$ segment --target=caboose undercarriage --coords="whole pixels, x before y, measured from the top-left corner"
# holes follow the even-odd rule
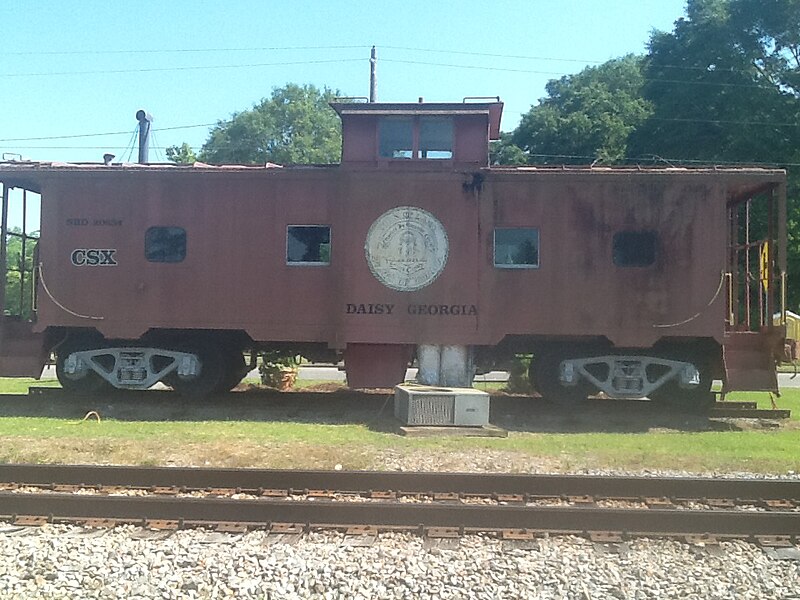
[[[92,372],[99,376],[113,386],[120,389],[147,389],[171,376],[186,380],[199,378],[203,367],[199,355],[188,352],[178,352],[156,348],[118,347],[72,352],[63,361],[59,370],[62,378],[73,384],[88,379]]]
[[[689,362],[667,360],[654,357],[632,355],[606,356],[563,360],[559,366],[559,383],[566,388],[579,386],[585,380],[610,397],[625,398],[636,398],[657,393],[662,386],[670,382],[677,382],[680,389],[693,390],[700,386],[700,372],[696,366]]]
[[[242,357],[245,349],[216,339],[212,333],[194,343],[184,343],[185,350],[138,345],[111,345],[107,341],[78,334],[57,350],[57,375],[63,386],[75,391],[92,392],[109,387],[134,390],[147,389],[160,382],[190,394],[226,391],[238,384],[253,364],[247,365]],[[531,363],[529,378],[543,395],[564,403],[574,402],[600,392],[611,398],[674,397],[689,396],[699,402],[702,395],[708,394],[711,377],[708,367],[699,360],[693,362],[674,360],[644,352],[588,355],[593,348],[580,343],[540,344]],[[470,349],[462,346],[441,347],[426,345],[416,348],[420,382],[434,385],[469,386],[475,371]],[[431,352],[440,354],[434,359],[430,359]],[[176,339],[192,337],[178,334]],[[403,371],[407,365],[407,358],[402,364]]]
[[[599,392],[610,398],[627,399],[647,397],[665,403],[702,408],[714,400],[709,388],[713,379],[724,376],[720,346],[711,339],[661,343],[649,349],[616,349],[610,343],[578,339],[569,341],[529,338],[525,347],[534,351],[528,376],[535,389],[545,397],[565,406],[571,406]],[[231,390],[254,365],[257,352],[271,346],[254,344],[239,333],[223,332],[153,332],[138,342],[114,342],[84,331],[66,332],[66,338],[56,346],[56,371],[62,386],[75,392],[94,393],[112,388],[138,390],[162,382],[187,395],[196,396]],[[359,387],[387,387],[400,382],[414,353],[407,345],[365,345],[345,360],[349,380]],[[416,349],[420,382],[447,386],[469,385],[476,370],[474,352],[469,347],[424,345]],[[486,366],[502,364],[510,350],[502,345],[496,348],[480,348],[477,353]],[[292,351],[322,358],[321,354],[336,355],[320,345],[293,346]],[[437,370],[449,380],[435,380]],[[433,363],[430,353],[440,353]],[[243,358],[249,352],[251,357],[250,363]],[[470,379],[463,383],[465,371]]]
[[[161,382],[188,396],[199,396],[228,391],[237,385],[255,365],[255,357],[248,363],[244,358],[245,337],[235,332],[155,331],[137,340],[107,340],[95,331],[77,330],[58,331],[62,337],[54,347],[56,374],[63,388],[76,392],[89,393],[112,389],[143,390]]]

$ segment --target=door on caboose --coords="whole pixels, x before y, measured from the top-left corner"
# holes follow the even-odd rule
[[[785,183],[776,183],[757,193],[734,196],[728,201],[729,235],[727,282],[727,307],[726,330],[723,346],[725,377],[723,392],[735,390],[778,392],[776,365],[783,353],[786,317],[786,245],[785,214],[786,208]]]

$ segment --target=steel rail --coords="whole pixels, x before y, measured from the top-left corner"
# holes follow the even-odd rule
[[[461,533],[480,531],[526,530],[559,533],[617,532],[631,536],[650,535],[654,536],[702,534],[751,538],[757,536],[785,536],[796,539],[800,536],[800,513],[780,511],[773,512],[641,509],[623,509],[523,506],[486,506],[434,503],[354,503],[323,501],[240,500],[207,498],[83,496],[64,494],[18,494],[0,491],[0,517],[43,516],[52,521],[78,521],[92,519],[108,519],[145,525],[150,521],[176,521],[176,527],[233,523],[246,526],[267,527],[276,523],[302,524],[306,529],[357,526],[369,526],[379,529],[409,529],[452,528]]]
[[[0,464],[0,482],[42,486],[65,485],[92,487],[127,486],[137,488],[175,488],[187,490],[229,489],[254,491],[267,489],[292,491],[319,490],[367,494],[371,491],[390,491],[409,494],[452,494],[486,496],[556,497],[587,496],[594,498],[678,498],[683,499],[728,498],[739,502],[777,500],[800,503],[800,480],[699,478],[683,477],[668,478],[605,476],[501,474],[353,471],[234,469],[66,465]]]

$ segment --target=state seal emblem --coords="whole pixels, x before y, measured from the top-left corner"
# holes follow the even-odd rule
[[[439,276],[446,264],[449,250],[447,234],[441,222],[429,212],[423,209],[405,206],[394,208],[384,213],[373,222],[367,234],[365,246],[366,259],[372,273],[386,287],[400,291],[414,291],[428,286]]]

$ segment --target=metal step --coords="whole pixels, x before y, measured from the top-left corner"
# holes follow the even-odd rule
[[[778,338],[776,332],[770,330],[766,332],[730,332],[726,334],[723,343],[723,358],[726,376],[723,385],[723,392],[738,391],[761,391],[778,392],[778,386],[776,368],[772,348]]]
[[[10,317],[3,317],[0,321],[0,376],[11,377],[40,377],[48,353],[44,347],[45,337],[43,333],[33,333],[31,323]]]

